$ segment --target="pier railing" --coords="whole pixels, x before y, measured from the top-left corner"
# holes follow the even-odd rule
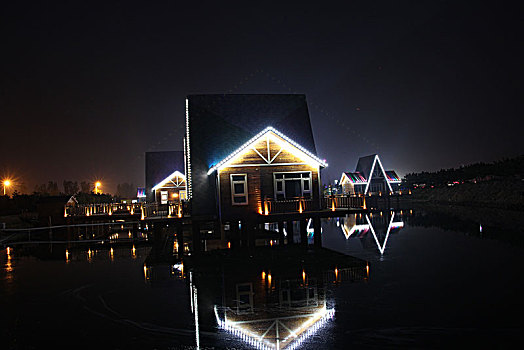
[[[302,198],[283,200],[266,199],[264,202],[264,206],[261,211],[266,214],[273,213],[294,213],[298,212],[311,211],[316,209],[315,204],[312,199],[308,198],[309,199]]]
[[[364,197],[356,195],[333,195],[329,196],[323,197],[322,208],[326,209],[349,208],[347,209],[365,208],[365,201]]]
[[[64,217],[75,216],[105,216],[134,215],[141,218],[152,217],[182,217],[187,210],[183,202],[179,203],[160,204],[158,203],[134,203],[130,204],[116,203],[107,203],[83,204],[73,207],[65,207]]]

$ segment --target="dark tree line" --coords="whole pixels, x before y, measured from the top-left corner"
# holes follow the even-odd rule
[[[486,163],[482,162],[456,168],[442,169],[435,172],[408,173],[404,178],[404,182],[406,186],[410,187],[416,184],[423,184],[437,186],[447,186],[448,183],[459,182],[482,181],[505,179],[522,179],[524,176],[524,155],[513,158],[507,158],[491,163]]]
[[[73,182],[74,181],[64,180],[63,183],[63,190],[59,189],[57,182],[50,181],[46,184],[36,185],[34,192],[35,194],[48,195],[54,196],[62,194],[69,195],[73,195],[79,193],[91,193],[95,187],[92,183],[84,181],[80,182],[80,186],[77,181]]]

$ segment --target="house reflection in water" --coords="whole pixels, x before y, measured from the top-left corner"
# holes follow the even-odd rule
[[[301,260],[297,258],[298,263],[288,264],[289,261],[264,268],[262,264],[226,264],[218,271],[201,271],[197,268],[189,273],[191,307],[194,315],[197,348],[199,344],[199,333],[201,326],[212,321],[208,319],[211,312],[218,326],[222,331],[233,335],[239,340],[255,348],[262,349],[295,349],[307,339],[322,328],[335,314],[334,302],[327,299],[327,288],[343,281],[361,281],[367,279],[367,268],[366,263],[348,264],[347,260],[341,259],[341,264],[329,269],[327,264],[322,267],[316,267],[312,264],[299,265]]]
[[[401,219],[401,215],[397,214],[393,211],[387,211],[385,216],[382,211],[378,215],[373,213],[362,215],[349,215],[341,219],[342,223],[340,226],[347,240],[351,237],[365,238],[368,232],[371,232],[375,243],[380,253],[383,254],[386,248],[389,236],[394,230],[402,228],[405,224]],[[381,236],[385,236],[380,244]]]

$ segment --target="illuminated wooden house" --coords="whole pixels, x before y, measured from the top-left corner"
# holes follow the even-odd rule
[[[362,194],[366,195],[370,194],[382,194],[395,193],[399,192],[401,180],[394,170],[385,171],[378,155],[376,154],[371,155],[359,158],[355,172],[343,172],[341,176],[340,183],[343,194]]]
[[[184,160],[182,151],[167,151],[163,152],[146,152],[146,194],[148,202],[156,202],[162,204],[166,204],[186,199],[186,179],[184,173]]]
[[[192,215],[215,215],[224,220],[244,218],[249,215],[258,215],[284,211],[315,210],[320,209],[320,169],[328,165],[317,157],[306,102],[304,95],[194,95],[188,97],[185,144],[188,191],[192,204]]]

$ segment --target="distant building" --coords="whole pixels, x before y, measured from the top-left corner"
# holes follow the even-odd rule
[[[78,202],[75,196],[65,195],[61,195],[59,196],[46,196],[39,198],[36,204],[38,216],[38,221],[41,226],[48,226],[65,224],[65,218],[71,209],[78,206]]]
[[[187,98],[186,119],[186,134],[184,142],[188,193],[192,208],[192,215],[215,215],[225,220],[242,216],[262,214],[270,206],[274,209],[278,202],[303,200],[307,209],[318,209],[320,205],[320,169],[326,166],[325,162],[317,157],[305,95],[192,95]]]
[[[340,183],[343,194],[383,194],[394,193],[399,192],[401,180],[394,170],[385,171],[379,157],[376,153],[371,155],[359,158],[356,168],[354,172],[343,172],[341,176]]]
[[[146,181],[145,194],[148,202],[156,202],[164,204],[186,199],[186,187],[184,169],[184,155],[183,151],[164,151],[160,152],[146,152],[146,158],[145,177]]]

